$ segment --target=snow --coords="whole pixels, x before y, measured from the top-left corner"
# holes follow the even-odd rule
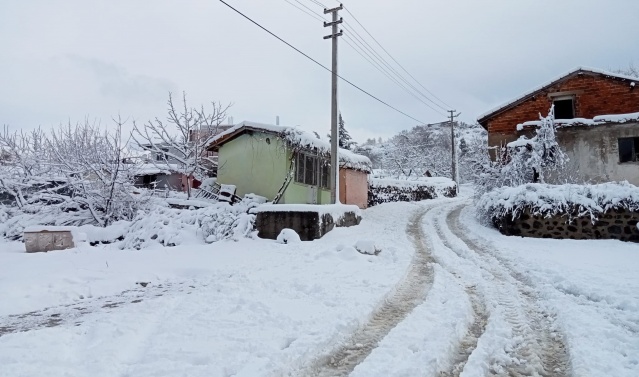
[[[325,154],[330,154],[331,148],[330,142],[319,139],[312,133],[303,130],[297,127],[283,126],[258,123],[254,122],[244,121],[219,134],[211,140],[211,144],[214,144],[228,135],[232,134],[241,129],[246,127],[259,130],[266,132],[275,134],[282,138],[294,146],[309,149],[316,149]],[[370,172],[372,164],[369,158],[352,152],[342,148],[338,148],[338,155],[341,167]]]
[[[85,245],[59,253],[25,254],[22,243],[0,240],[0,376],[46,376],[263,376],[308,375],[296,373],[344,343],[373,319],[372,315],[399,291],[413,287],[399,285],[411,273],[415,256],[422,253],[429,255],[417,275],[430,278],[418,291],[413,308],[381,337],[349,375],[356,377],[416,376],[557,375],[635,377],[639,374],[639,258],[638,245],[611,240],[578,241],[508,237],[479,223],[466,186],[458,198],[432,200],[416,203],[387,203],[361,211],[362,225],[335,229],[316,241],[283,244],[269,240],[242,237],[206,245],[190,226],[215,208],[190,211],[165,208],[140,215],[139,229],[151,229],[158,224],[185,235],[185,242],[170,248],[151,243],[139,250],[121,249],[118,243],[93,247]],[[635,194],[636,187],[622,185],[577,190],[576,197],[600,203],[593,193],[602,195],[602,203],[623,203],[615,198]],[[546,199],[544,190],[521,190],[522,195],[530,191],[532,198]],[[115,228],[136,235],[131,223],[121,222]],[[378,256],[361,254],[355,249],[382,249]],[[540,374],[541,362],[550,362],[548,370]]]
[[[135,164],[131,172],[135,175],[141,176],[146,175],[169,175],[175,172],[181,171],[182,167],[178,164],[158,163],[159,164],[147,163],[145,164]]]
[[[591,119],[584,118],[564,119],[555,119],[554,122],[556,128],[572,127],[579,126],[592,126],[603,125],[611,123],[618,123],[620,124],[630,122],[639,122],[639,112],[635,113],[599,115]],[[517,130],[520,131],[530,127],[539,127],[542,122],[540,121],[527,121],[517,125]]]
[[[280,233],[277,237],[276,240],[278,243],[285,244],[297,243],[302,242],[299,236],[293,229],[285,228]]]
[[[576,208],[580,214],[588,214],[594,219],[597,215],[614,208],[623,208],[635,211],[639,211],[639,188],[626,182],[611,182],[594,185],[583,185],[567,184],[563,185],[535,184],[528,184],[515,187],[503,187],[495,189],[483,195],[479,200],[477,204],[478,209],[491,217],[509,214],[515,217],[525,209],[529,209],[535,214],[540,214],[551,216],[560,213],[572,213],[572,209]]]
[[[173,205],[182,206],[186,208],[194,207],[199,208],[213,206],[217,204],[216,202],[202,201],[204,200],[188,199],[167,198],[166,201],[168,204]]]
[[[366,239],[361,239],[356,242],[355,246],[354,246],[357,251],[363,254],[371,255],[375,255],[381,251],[376,247],[375,242],[374,240]]]
[[[587,72],[601,74],[606,76],[620,79],[630,81],[632,87],[632,82],[636,81],[636,77],[615,73],[595,68],[580,66],[564,74],[558,76],[522,94],[517,96],[513,99],[506,102],[482,114],[477,117],[478,121],[495,113],[511,105],[556,82],[576,72]]]
[[[35,232],[72,232],[77,230],[78,228],[77,227],[67,226],[37,226],[33,225],[35,226],[29,226],[24,229],[25,234],[26,233]]]
[[[76,318],[56,326],[0,336],[0,374],[15,377],[40,375],[45,369],[48,376],[104,376],[125,375],[148,376],[248,376],[281,375],[314,357],[318,351],[335,343],[355,329],[405,272],[413,253],[405,228],[410,214],[421,206],[413,203],[397,203],[366,210],[361,226],[335,229],[319,240],[296,244],[292,247],[267,240],[243,240],[202,245],[192,244],[170,248],[155,247],[139,250],[119,250],[112,245],[84,246],[68,252],[35,255],[23,253],[20,242],[0,243],[0,322],[8,315],[40,310],[49,307],[44,316],[60,312],[60,318]],[[377,257],[362,255],[347,247],[337,252],[336,244],[348,245],[359,237],[374,238],[384,251]],[[151,282],[146,289],[135,282]],[[111,308],[108,301],[121,304]]]
[[[565,334],[574,376],[604,376],[629,377],[639,375],[639,281],[636,276],[639,266],[639,253],[635,244],[611,240],[590,240],[586,241],[537,239],[503,236],[493,229],[486,228],[478,223],[471,208],[462,211],[462,220],[468,227],[472,236],[499,246],[493,249],[496,257],[527,276],[531,283],[538,291],[543,305],[557,314],[557,326]]]

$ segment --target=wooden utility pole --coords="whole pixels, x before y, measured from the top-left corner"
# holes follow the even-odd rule
[[[456,146],[456,142],[454,128],[454,123],[455,125],[454,119],[460,115],[460,113],[456,114],[453,113],[457,110],[449,110],[450,114],[451,138],[452,162],[451,160],[452,174],[452,179],[456,184],[456,188],[457,194],[459,191],[459,185],[457,177],[457,167]]]
[[[331,102],[331,176],[330,180],[331,198],[331,203],[335,204],[339,202],[338,188],[339,178],[338,142],[339,138],[338,129],[338,101],[337,97],[338,91],[338,37],[342,35],[343,31],[338,31],[338,25],[344,22],[342,18],[338,19],[338,11],[343,9],[342,3],[340,6],[332,9],[324,9],[324,14],[332,13],[332,22],[324,22],[324,27],[332,27],[331,35],[325,36],[324,39],[332,39],[332,79]]]

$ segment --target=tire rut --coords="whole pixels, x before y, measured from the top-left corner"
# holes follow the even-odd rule
[[[440,372],[440,377],[459,377],[461,374],[471,354],[477,346],[479,339],[484,332],[488,321],[488,315],[483,300],[476,291],[476,286],[468,286],[465,290],[470,299],[473,312],[473,321],[464,337],[460,343],[458,353],[450,371]]]
[[[513,324],[513,331],[522,336],[523,341],[514,351],[515,355],[522,361],[518,364],[507,366],[505,374],[496,372],[495,375],[518,376],[570,376],[570,361],[567,349],[562,335],[553,330],[554,326],[554,316],[544,311],[540,308],[538,295],[531,283],[530,279],[515,269],[503,259],[488,251],[491,246],[480,244],[468,236],[460,221],[460,216],[463,206],[459,206],[447,214],[446,224],[453,234],[489,265],[496,265],[501,268],[485,269],[497,279],[500,284],[511,284],[515,287],[523,305],[523,309],[510,297],[505,297],[504,304],[506,319]],[[506,282],[510,278],[512,282]]]
[[[321,357],[311,364],[311,368],[299,375],[320,377],[327,376],[347,376],[376,348],[381,340],[417,306],[425,300],[426,294],[433,282],[433,269],[431,264],[435,262],[425,245],[425,238],[422,226],[422,220],[428,209],[423,207],[413,215],[407,228],[407,234],[412,238],[412,242],[415,248],[415,254],[406,274],[396,287],[394,291],[387,296],[382,303],[372,314],[369,320],[349,337],[345,342],[327,355]]]

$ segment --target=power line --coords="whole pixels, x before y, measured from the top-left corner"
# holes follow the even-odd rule
[[[252,19],[223,0],[218,0],[222,3],[249,21],[280,41],[296,51],[305,57],[321,67],[327,71],[333,73],[331,70],[308,55],[292,45],[269,30]],[[405,116],[422,124],[426,124],[426,122],[421,121],[394,107],[368,92],[341,76],[337,75],[340,79],[367,95],[388,107]]]
[[[306,8],[310,10],[310,12],[300,7],[289,0],[283,0],[292,6],[303,12],[316,20],[321,21],[325,21],[324,19],[319,17],[309,8],[308,7],[297,0],[294,0],[298,3]]]
[[[447,109],[436,102],[429,97],[416,87],[400,73],[380,54],[376,50],[376,49],[367,42],[366,39],[359,34],[356,29],[352,28],[350,23],[345,22],[344,29],[352,33],[361,43],[365,45],[364,47],[373,54],[376,59],[387,68],[398,78],[416,92],[428,101],[442,110],[447,111]],[[427,104],[425,105],[436,111],[438,111],[431,106]],[[420,99],[421,103],[423,101]]]
[[[446,111],[447,110],[424,94],[400,74],[364,40],[360,38],[359,40],[355,32],[351,38],[351,40],[359,46],[362,50],[368,56],[384,71],[389,73],[389,75],[394,76],[393,81],[399,86],[420,102],[432,110],[445,117],[446,115],[413,93],[413,91],[423,97],[428,101],[442,110]],[[344,30],[352,32],[349,27],[344,26]],[[414,90],[410,91],[404,84]]]
[[[447,116],[435,108],[416,95],[398,80],[399,79],[411,88],[415,92],[442,110],[446,111],[448,110],[435,102],[422,92],[406,79],[383,58],[356,30],[344,25],[344,29],[352,33],[354,37],[350,37],[352,44],[345,40],[345,42],[376,69],[405,91],[414,98],[426,106],[440,115]],[[313,18],[321,17],[322,20],[327,21],[324,17],[297,0],[294,0],[315,15],[314,16],[296,6],[289,1],[285,0],[289,3]],[[354,47],[353,44],[357,45],[361,50],[361,52]],[[363,55],[368,55],[368,58]]]
[[[434,94],[430,91],[423,85],[412,75],[389,53],[381,44],[362,24],[350,10],[346,6],[344,8],[362,28],[377,44],[393,61],[428,93],[430,94],[436,99],[449,108],[453,108],[452,107],[439,98]]]

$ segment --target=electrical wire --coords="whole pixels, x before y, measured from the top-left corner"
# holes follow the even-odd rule
[[[377,44],[398,66],[416,82],[427,92],[433,96],[436,99],[449,108],[453,108],[442,100],[429,90],[422,84],[412,75],[392,56],[381,44],[364,26],[350,10],[345,5],[344,8],[351,16],[362,28]]]
[[[411,116],[387,103],[366,91],[340,75],[334,72],[330,69],[297,48],[272,32],[223,0],[218,0],[222,3],[249,21],[294,50],[313,62],[329,72],[330,72],[342,80],[358,90],[395,111],[405,116],[422,124],[426,124],[427,123]]]
[[[393,67],[371,44],[367,42],[365,38],[358,33],[355,27],[351,27],[350,23],[345,21],[342,26],[345,30],[353,35],[354,40],[352,42],[356,44],[361,45],[362,49],[373,61],[378,62],[384,67],[390,71],[390,75],[396,77],[397,79],[390,79],[403,89],[409,92],[409,94],[425,105],[429,108],[441,115],[447,116],[431,106],[434,105],[445,112],[449,110],[436,102],[418,88]],[[328,21],[324,17],[303,4],[298,0],[294,0],[302,5],[316,16],[321,17],[324,21]],[[417,96],[403,85],[396,80],[398,79],[420,96],[433,105],[428,104]],[[376,69],[380,69],[368,59],[365,59],[374,65]],[[312,0],[308,0],[313,3],[318,4]],[[417,80],[409,74],[416,82]],[[388,74],[384,73],[384,75],[388,77]],[[349,44],[352,48],[354,47]]]

